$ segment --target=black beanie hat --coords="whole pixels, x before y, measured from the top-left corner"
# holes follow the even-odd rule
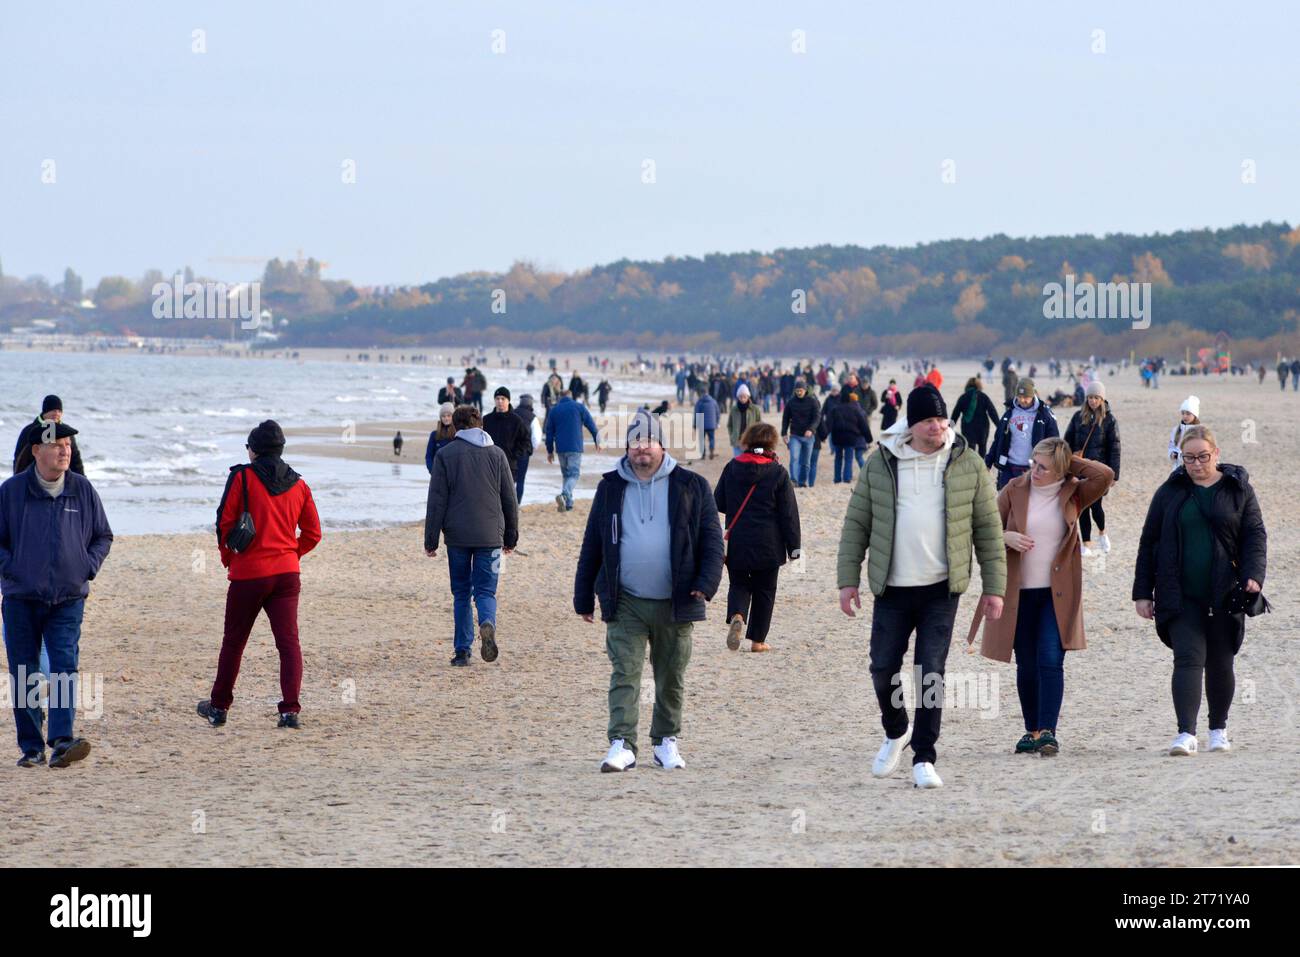
[[[250,449],[259,455],[268,454],[281,454],[285,445],[285,436],[280,426],[273,420],[265,420],[250,432],[247,444]]]
[[[906,402],[907,423],[909,427],[927,419],[937,417],[948,417],[946,405],[942,396],[932,384],[927,383],[914,389],[908,394]]]
[[[53,410],[63,411],[63,405],[61,399],[56,395],[51,394],[46,396],[43,401],[41,412],[42,416]]]
[[[504,397],[509,401],[511,398],[511,394],[507,387],[502,386],[497,388],[494,394],[494,397]]]

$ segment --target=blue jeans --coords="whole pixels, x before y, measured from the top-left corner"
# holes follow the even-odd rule
[[[733,454],[733,458],[737,457],[742,454],[744,450],[739,446],[732,445]]]
[[[705,455],[705,447],[707,439],[708,452],[713,453],[715,450],[715,437],[716,429],[701,429],[699,433],[700,447],[700,458],[703,459]]]
[[[531,457],[531,453],[520,456],[516,464],[516,478],[515,485],[517,502],[522,503],[522,499],[524,494],[525,480]]]
[[[84,610],[84,599],[76,599],[55,605],[35,600],[4,597],[1,612],[4,624],[4,641],[7,654],[18,746],[25,753],[43,751],[45,743],[41,731],[44,718],[39,703],[29,708],[37,682],[32,678],[38,669],[42,640],[48,650],[50,661],[49,743],[73,736],[80,631]]]
[[[474,636],[474,622],[471,606],[471,597],[477,609],[479,623],[496,622],[496,596],[501,548],[469,548],[448,546],[448,561],[454,604],[455,635],[454,646],[457,652],[471,650]]]
[[[835,446],[835,473],[837,482],[851,483],[852,479],[853,464],[855,457],[859,468],[863,465],[865,450],[852,447]]]
[[[582,452],[568,453],[560,452],[558,455],[562,478],[562,494],[567,508],[573,508],[573,490],[579,480]]]
[[[815,445],[815,438],[791,435],[789,439],[791,462],[791,468],[796,486],[807,486],[807,477],[812,450]]]
[[[809,462],[807,484],[808,487],[814,487],[818,460],[821,449],[820,443],[814,442],[811,456]]]
[[[1063,666],[1065,654],[1053,606],[1051,588],[1021,588],[1014,643],[1017,672],[1017,687],[1026,731],[1030,733],[1041,730],[1056,730],[1064,693],[1064,677]]]

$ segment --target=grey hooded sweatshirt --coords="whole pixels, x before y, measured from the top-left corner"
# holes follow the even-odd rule
[[[668,507],[668,476],[678,463],[665,451],[663,462],[648,482],[642,482],[634,472],[625,455],[618,463],[617,472],[628,484],[623,497],[622,511],[619,517],[620,552],[619,575],[620,586],[634,596],[647,599],[670,599],[672,594],[671,549],[671,526]]]

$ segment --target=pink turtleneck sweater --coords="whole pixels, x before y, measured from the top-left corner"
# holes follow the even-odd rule
[[[1052,564],[1066,534],[1066,526],[1057,498],[1062,485],[1062,480],[1042,487],[1030,482],[1026,533],[1034,542],[1034,547],[1022,555],[1020,588],[1037,588],[1050,587]]]

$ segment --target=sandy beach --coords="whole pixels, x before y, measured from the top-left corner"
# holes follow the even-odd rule
[[[963,597],[948,663],[949,681],[990,693],[945,710],[938,764],[945,788],[915,792],[905,768],[882,782],[868,771],[882,732],[866,669],[870,602],[855,621],[838,611],[834,564],[848,487],[831,483],[829,457],[822,456],[816,488],[799,491],[806,559],[783,570],[768,656],[725,651],[725,581],[695,633],[681,746],[688,768],[664,773],[649,761],[650,673],[646,668],[641,727],[644,762],[632,773],[602,776],[608,674],[603,625],[583,623],[571,610],[572,578],[589,502],[564,515],[541,505],[524,509],[518,553],[506,558],[499,590],[498,662],[450,669],[452,605],[444,550],[432,561],[422,551],[422,514],[401,528],[330,534],[303,563],[300,622],[305,668],[303,727],[297,732],[276,730],[277,658],[265,618],[254,628],[227,726],[213,730],[194,714],[195,701],[208,695],[219,646],[226,583],[212,535],[119,537],[87,602],[81,646],[82,680],[103,676],[103,716],[78,721],[95,750],[83,764],[64,772],[15,769],[12,718],[2,720],[10,787],[39,787],[43,798],[0,808],[9,864],[142,865],[1231,865],[1296,863],[1300,858],[1297,601],[1291,593],[1300,567],[1295,451],[1300,447],[1300,394],[1279,392],[1276,380],[1164,377],[1159,391],[1144,390],[1132,368],[1105,380],[1124,443],[1122,479],[1105,502],[1113,552],[1086,560],[1084,609],[1090,649],[1068,655],[1058,759],[1013,755],[1021,731],[1013,668],[963,651],[976,595]],[[1217,429],[1224,460],[1248,467],[1268,526],[1271,615],[1248,622],[1231,719],[1234,752],[1174,760],[1165,753],[1176,730],[1169,690],[1171,655],[1129,600],[1138,534],[1151,494],[1169,470],[1164,451],[1179,403],[1190,391],[1200,396],[1203,420]],[[974,364],[944,364],[944,394],[951,408]],[[357,431],[377,457],[396,422],[375,421]],[[724,436],[717,459],[695,467],[715,480],[726,455]],[[877,390],[893,373],[905,387],[912,377],[886,366],[876,380]],[[424,435],[408,435],[407,455],[422,455]],[[530,468],[549,469],[542,451]]]

